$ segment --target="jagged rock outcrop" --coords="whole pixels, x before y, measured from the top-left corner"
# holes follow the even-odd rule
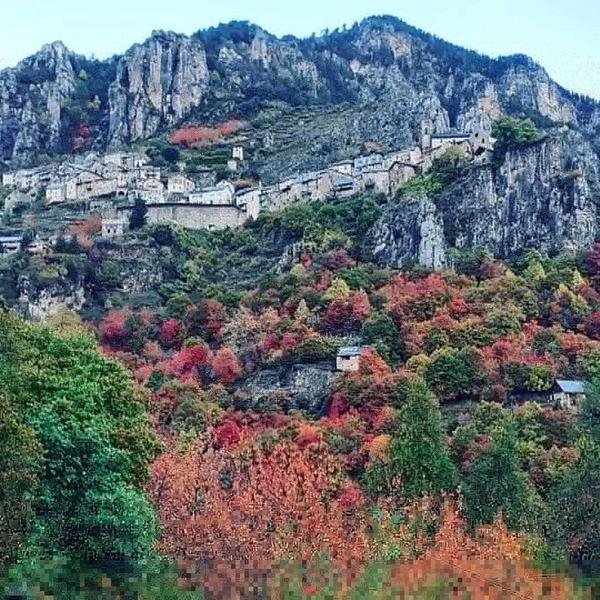
[[[270,131],[271,151],[257,154],[259,164],[268,174],[323,165],[344,155],[356,153],[363,143],[376,141],[384,150],[406,146],[415,142],[421,119],[428,119],[439,132],[451,127],[467,130],[489,126],[499,113],[532,113],[553,121],[575,125],[596,140],[600,134],[600,107],[596,102],[571,94],[556,84],[540,66],[524,56],[491,59],[446,43],[391,17],[373,17],[349,29],[306,39],[276,37],[253,25],[235,22],[186,36],[156,31],[145,43],[135,45],[122,56],[103,62],[88,60],[70,53],[59,43],[50,45],[12,69],[0,71],[0,149],[4,159],[26,160],[58,148],[60,138],[78,149],[124,144],[150,136],[186,121],[217,121],[234,117],[253,117],[267,106],[284,112],[298,106],[311,107],[311,115],[296,127],[290,139],[277,140],[278,130]],[[339,107],[339,113],[323,111],[325,107]]]
[[[370,253],[381,263],[393,266],[406,266],[416,262],[430,269],[439,270],[447,265],[446,244],[442,217],[435,204],[425,196],[416,198],[403,200],[401,205],[388,212],[376,224],[368,236]]]
[[[284,403],[279,407],[285,410],[304,410],[314,416],[321,416],[325,414],[334,373],[334,363],[323,362],[321,363],[300,363],[289,365],[284,365],[262,370],[246,379],[240,390],[245,406],[259,406],[265,403],[273,402]]]
[[[75,281],[63,275],[52,284],[42,284],[36,283],[27,275],[23,275],[19,278],[17,287],[19,295],[18,304],[19,311],[26,317],[30,319],[43,321],[58,313],[69,310],[79,311],[86,301],[86,294],[82,279]]]
[[[42,151],[51,151],[57,147],[61,132],[61,105],[74,91],[76,75],[74,71],[74,64],[77,58],[59,41],[45,46],[36,54],[20,62],[15,69],[6,69],[0,73],[0,158],[10,160],[24,156],[30,156]]]
[[[162,256],[170,254],[170,249],[165,247],[157,247],[148,243],[134,241],[121,244],[106,240],[97,242],[92,259],[98,266],[98,270],[102,272],[102,266],[111,262],[119,268],[118,281],[118,290],[126,294],[138,294],[158,289],[164,279]],[[102,285],[102,278],[100,274],[96,283]]]
[[[188,115],[191,109],[199,105],[208,88],[209,74],[204,47],[199,43],[184,36],[171,33],[156,32],[145,43],[134,46],[118,61],[116,79],[109,87],[109,143],[128,142],[146,138],[154,134],[163,125],[173,125]]]
[[[501,164],[473,167],[463,178],[451,185],[433,200],[421,197],[398,200],[386,210],[368,235],[368,249],[379,263],[397,267],[417,262],[430,268],[438,269],[448,264],[449,249],[483,248],[502,258],[511,257],[526,247],[534,247],[546,252],[583,249],[592,246],[598,231],[600,188],[599,165],[597,156],[580,134],[565,129],[535,144],[508,152]]]

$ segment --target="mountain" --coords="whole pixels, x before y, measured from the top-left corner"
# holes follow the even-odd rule
[[[502,113],[530,116],[541,122],[559,122],[577,129],[595,144],[600,136],[600,106],[596,101],[573,94],[556,84],[539,64],[522,55],[494,59],[454,46],[392,17],[371,17],[352,27],[305,39],[289,36],[278,38],[248,22],[235,22],[200,31],[189,37],[169,32],[154,32],[149,39],[104,62],[78,56],[56,41],[12,68],[0,71],[0,159],[25,164],[50,153],[118,147],[159,135],[187,122],[218,123],[231,118],[245,118],[271,141],[257,144],[258,163],[268,176],[279,175],[279,170],[317,167],[331,160],[356,153],[365,142],[376,142],[384,149],[403,147],[415,141],[421,119],[429,119],[437,130],[489,128],[493,119]],[[302,107],[301,125],[279,139],[277,123]],[[266,123],[265,115],[277,110],[276,123]]]

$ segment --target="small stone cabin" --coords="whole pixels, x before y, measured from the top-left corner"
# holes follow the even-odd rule
[[[360,365],[360,358],[365,348],[358,346],[351,346],[349,347],[343,347],[338,350],[336,361],[336,370],[343,372],[358,372]]]
[[[586,397],[585,382],[576,380],[556,380],[556,381],[551,391],[551,399],[554,404],[561,408],[578,408],[585,399]]]

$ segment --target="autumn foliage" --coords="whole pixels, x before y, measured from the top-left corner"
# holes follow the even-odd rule
[[[243,129],[247,126],[247,122],[236,120],[230,120],[214,126],[204,125],[190,125],[177,130],[169,135],[169,143],[180,145],[199,146],[206,145],[218,142],[226,137],[235,133]]]

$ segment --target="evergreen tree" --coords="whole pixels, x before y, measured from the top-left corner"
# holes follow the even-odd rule
[[[145,226],[147,217],[147,208],[146,204],[144,200],[140,198],[135,198],[134,205],[130,217],[129,222],[129,226],[131,230],[137,230],[142,228]]]
[[[35,492],[39,483],[38,478],[41,468],[41,447],[32,429],[23,423],[14,409],[7,399],[0,395],[0,565],[14,561],[25,544],[33,516],[32,506]]]
[[[445,442],[440,410],[436,399],[427,388],[424,382],[419,381],[401,385],[394,393],[395,404],[399,405],[398,425],[391,442],[388,461],[378,461],[365,475],[366,490],[373,496],[393,496],[403,500],[452,489],[455,483],[455,472]]]
[[[579,459],[568,471],[565,476],[551,493],[549,501],[550,508],[547,528],[549,540],[560,546],[569,548],[573,558],[592,572],[596,574],[600,573],[600,381],[597,377],[588,388],[587,397],[583,404],[579,420],[582,435],[577,444],[580,455]]]
[[[516,529],[531,529],[536,519],[535,508],[537,496],[529,478],[521,466],[518,449],[518,439],[514,425],[509,422],[492,433],[490,444],[475,463],[465,480],[463,489],[467,517],[475,525],[490,523],[502,512],[509,526]]]

